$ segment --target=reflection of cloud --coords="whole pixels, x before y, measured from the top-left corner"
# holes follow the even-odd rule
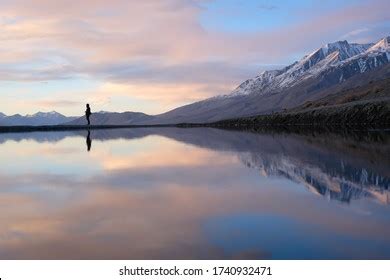
[[[202,166],[208,162],[212,162],[215,166],[220,165],[224,166],[230,157],[222,157],[218,154],[203,150],[194,150],[192,147],[179,145],[170,140],[159,138],[159,146],[152,147],[145,151],[143,150],[127,155],[123,155],[108,153],[95,153],[95,157],[99,163],[101,163],[105,170],[113,170],[130,169],[134,168],[138,170],[156,168],[185,167],[193,167]],[[164,145],[164,149],[160,149],[160,145]]]
[[[300,220],[313,225],[324,226],[335,234],[346,234],[355,238],[371,236],[377,238],[377,233],[381,232],[381,236],[386,236],[390,232],[390,228],[385,224],[378,225],[376,221],[369,219],[363,225],[359,219],[339,211],[323,211],[316,200],[305,200],[304,204],[299,197],[293,194],[282,195],[271,186],[262,192],[243,184],[242,180],[238,180],[235,188],[199,188],[198,182],[188,182],[188,186],[162,186],[160,182],[154,182],[161,187],[133,190],[112,188],[108,185],[96,184],[83,191],[84,195],[72,197],[64,203],[55,203],[41,196],[32,197],[26,194],[2,195],[1,203],[0,222],[3,238],[0,239],[0,258],[7,258],[178,258],[228,258],[221,249],[208,244],[207,237],[202,235],[201,224],[210,217],[246,212],[259,213],[270,212],[274,214]],[[254,256],[245,251],[230,257]],[[256,256],[262,256],[261,252],[256,252]],[[228,180],[235,180],[228,175]]]
[[[55,145],[30,142],[8,143],[1,146],[2,150],[0,181],[0,258],[82,258],[156,259],[207,258],[269,258],[273,252],[267,249],[260,237],[264,234],[272,234],[267,225],[277,223],[272,217],[283,217],[282,222],[306,225],[299,239],[317,253],[333,251],[333,255],[353,252],[355,258],[368,258],[383,257],[375,244],[389,243],[390,227],[387,217],[379,205],[361,202],[348,208],[302,193],[298,185],[288,180],[276,180],[259,177],[256,170],[247,169],[237,161],[236,154],[246,154],[250,151],[264,157],[276,158],[280,153],[291,158],[309,157],[303,162],[328,162],[332,155],[324,152],[319,156],[318,152],[326,151],[326,139],[322,136],[320,149],[289,136],[262,135],[210,129],[186,130],[175,128],[157,131],[198,145],[184,145],[164,137],[151,136],[140,139],[134,136],[152,134],[152,130],[127,130],[122,133],[132,132],[132,138],[125,140],[118,134],[116,141],[94,141],[94,149],[89,153],[84,151],[85,139],[78,137],[65,138]],[[208,223],[216,221],[213,228],[223,225],[226,217],[244,217],[249,214],[254,217],[270,217],[270,221],[265,220],[256,227],[246,220],[249,229],[233,223],[226,228],[239,229],[238,233],[218,231],[217,239],[230,241],[229,245],[213,242],[204,227]],[[255,247],[248,248],[247,231],[255,238],[260,235]],[[19,162],[14,168],[15,175],[11,175],[4,166],[9,162]],[[79,153],[66,153],[67,148],[71,151],[84,150]],[[332,146],[340,145],[332,138]],[[235,251],[227,250],[233,243]],[[21,152],[15,156],[11,149]],[[75,168],[69,170],[69,161]],[[359,157],[355,156],[352,161],[357,162]],[[354,251],[357,243],[360,251]],[[22,162],[30,166],[23,168]],[[290,232],[284,234],[288,240]]]

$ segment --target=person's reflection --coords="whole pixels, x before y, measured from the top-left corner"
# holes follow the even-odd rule
[[[89,152],[91,148],[92,140],[90,136],[90,130],[88,130],[88,132],[86,140],[87,148],[88,152]]]

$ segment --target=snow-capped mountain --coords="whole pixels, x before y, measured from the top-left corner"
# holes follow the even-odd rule
[[[67,117],[55,111],[49,112],[40,112],[30,115],[30,114],[23,116],[19,114],[11,115],[12,116],[7,116],[1,113],[0,116],[0,125],[6,126],[21,125],[55,125],[60,124],[71,121],[75,119],[75,117]]]
[[[279,111],[298,106],[308,101],[313,101],[324,97],[337,91],[358,86],[371,81],[385,78],[390,76],[390,36],[382,39],[376,43],[362,44],[350,43],[343,41],[327,44],[305,56],[301,60],[279,70],[264,71],[254,78],[248,79],[229,94],[221,95],[181,107],[175,109],[166,113],[158,115],[144,123],[171,123],[192,122],[196,123],[211,122],[231,118],[243,117]]]
[[[308,78],[315,77],[328,68],[333,67],[348,59],[365,52],[371,48],[374,44],[350,44],[346,41],[338,41],[340,42],[330,43],[305,56],[300,60],[281,70],[265,71],[256,77],[248,80],[243,83],[231,93],[227,96],[243,95],[250,94],[254,92],[265,94],[268,92],[276,92],[297,84]]]
[[[370,46],[369,52],[385,52],[389,58],[390,39],[390,36],[389,36],[382,39],[374,45],[371,48]]]
[[[339,69],[339,81],[341,82],[353,75],[367,71],[387,63],[390,61],[390,49],[389,45],[390,37],[386,37],[375,44],[350,44],[346,41],[341,41],[327,44],[301,59],[301,60],[290,65],[281,70],[273,71],[265,71],[256,77],[248,80],[243,83],[228,96],[253,94],[252,93],[264,94],[272,92],[278,92],[298,84],[307,79],[315,78],[327,72],[331,72]]]

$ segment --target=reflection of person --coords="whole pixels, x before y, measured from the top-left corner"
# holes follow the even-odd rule
[[[87,148],[88,152],[89,152],[91,148],[92,140],[90,136],[90,130],[88,130],[88,132],[86,140]]]
[[[91,111],[89,104],[86,104],[86,109],[85,113],[88,124],[89,126],[90,124],[90,115],[92,114]]]

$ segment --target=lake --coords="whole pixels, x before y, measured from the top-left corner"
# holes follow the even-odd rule
[[[136,128],[104,130],[54,132],[0,133],[0,259],[390,259],[390,132],[342,133],[256,133],[205,128]]]

